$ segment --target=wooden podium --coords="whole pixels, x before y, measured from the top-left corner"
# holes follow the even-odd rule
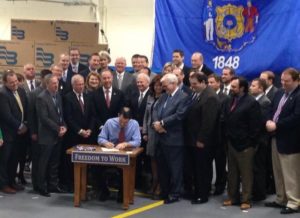
[[[123,204],[122,208],[126,210],[129,208],[129,204],[133,204],[134,202],[135,173],[136,169],[136,158],[144,149],[140,147],[136,148],[130,148],[123,151],[107,151],[107,149],[102,148],[98,145],[78,145],[83,149],[78,151],[78,147],[73,147],[67,150],[67,154],[71,154],[72,161],[74,164],[74,206],[79,207],[81,201],[86,201],[86,193],[87,165],[91,164],[96,165],[112,165],[121,168],[123,172]],[[93,151],[86,151],[84,147],[94,148]]]

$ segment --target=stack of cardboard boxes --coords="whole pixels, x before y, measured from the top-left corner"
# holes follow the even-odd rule
[[[42,69],[49,68],[53,63],[58,63],[60,54],[69,52],[70,47],[74,47],[79,48],[81,55],[81,62],[87,64],[88,57],[92,53],[107,49],[107,44],[98,44],[99,30],[99,23],[77,22],[65,21],[19,20],[13,19],[15,20],[11,20],[11,40],[0,40],[0,73],[7,69],[12,69],[18,72],[22,72],[23,66],[27,63],[31,63],[35,65],[38,72]]]

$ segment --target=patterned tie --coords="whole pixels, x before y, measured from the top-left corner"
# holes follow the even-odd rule
[[[287,100],[289,96],[288,92],[287,94],[286,92],[282,97],[279,103],[276,111],[273,117],[273,120],[276,124],[278,120],[278,119],[283,107]]]
[[[72,70],[74,73],[78,73],[78,69],[75,64],[74,66],[73,64],[72,69]]]
[[[122,143],[125,142],[125,128],[121,128],[119,132],[118,139],[118,143]]]
[[[225,87],[223,91],[224,94],[227,95],[228,95],[227,90],[229,89]]]
[[[22,123],[24,120],[24,111],[22,103],[19,95],[17,91],[16,91],[13,93],[18,105],[22,115]]]
[[[61,112],[57,98],[57,96],[55,95],[53,95],[52,98],[56,109],[59,117],[59,121],[61,125],[62,123],[62,116]]]
[[[84,104],[82,100],[82,94],[79,94],[78,97],[79,102],[81,109],[82,113],[84,113]]]
[[[109,91],[110,93],[109,89],[105,89],[105,97],[107,108],[110,108],[110,100]]]
[[[121,89],[122,83],[122,75],[120,74],[118,74],[118,88]]]
[[[30,83],[30,91],[33,91],[35,89],[33,84],[33,80],[31,80]]]
[[[143,93],[141,91],[138,101],[138,106],[139,108],[143,100]]]

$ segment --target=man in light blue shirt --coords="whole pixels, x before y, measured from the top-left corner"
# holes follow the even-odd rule
[[[141,138],[138,121],[130,118],[132,117],[130,108],[125,107],[121,109],[118,117],[109,119],[105,124],[98,137],[98,144],[106,147],[107,148],[115,148],[121,150],[123,150],[128,147],[139,147],[141,142]]]
[[[136,147],[140,146],[141,140],[141,136],[138,122],[132,118],[131,110],[127,107],[123,107],[120,112],[118,117],[109,119],[106,122],[98,137],[98,144],[107,148],[115,148],[121,150],[123,150],[129,147]],[[99,200],[103,201],[107,200],[110,194],[107,185],[107,176],[105,172],[105,168],[102,168],[98,175],[99,176],[98,183],[100,185],[100,189]],[[116,180],[119,180],[120,188],[117,199],[118,202],[122,202],[123,197],[122,194],[123,190],[122,183],[117,177]],[[122,171],[118,170],[121,175]]]

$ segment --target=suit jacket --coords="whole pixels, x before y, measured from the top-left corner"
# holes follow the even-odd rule
[[[206,65],[204,63],[201,71],[207,76],[210,76],[208,75],[215,73]]]
[[[60,126],[66,126],[63,116],[62,101],[61,97],[58,93],[57,96],[57,104],[59,108],[60,114],[59,114],[51,95],[48,90],[43,90],[38,96],[36,102],[36,108],[38,115],[38,143],[42,145],[52,145],[58,143],[60,139],[58,135],[60,130]]]
[[[197,141],[203,142],[205,146],[213,146],[217,141],[216,135],[218,127],[218,123],[220,114],[220,101],[217,95],[213,89],[209,87],[206,87],[198,98],[194,99],[191,105],[188,110],[186,120],[187,128],[187,134],[186,141],[188,145],[196,146]]]
[[[88,66],[87,68],[79,72],[79,74],[83,76],[85,80],[86,80],[86,79],[88,75],[91,71]],[[97,69],[97,71],[100,75],[101,72],[101,69]]]
[[[135,83],[135,79],[133,75],[127,72],[125,72],[123,78],[122,84],[120,90],[125,93],[125,92],[130,85]],[[113,86],[114,88],[119,89],[118,85],[117,72],[113,72]]]
[[[112,93],[110,101],[110,107],[108,108],[106,104],[105,95],[101,86],[99,89],[91,93],[92,100],[94,107],[96,123],[96,127],[99,129],[100,126],[104,125],[107,120],[114,117],[117,117],[119,112],[124,105],[125,101],[123,93],[119,90],[114,88],[112,89]]]
[[[300,144],[299,146],[300,138],[300,90],[299,85],[290,95],[287,100],[283,107],[281,112],[279,115],[278,120],[276,124],[277,128],[275,132],[277,147],[279,153],[286,154],[300,153]],[[271,115],[269,118],[272,120],[281,99],[284,94],[284,90],[282,89],[275,94],[272,104]]]
[[[73,145],[81,143],[87,143],[91,140],[85,139],[78,134],[78,132],[82,129],[86,130],[89,129],[93,131],[95,131],[95,122],[93,110],[93,105],[90,98],[87,94],[83,93],[84,108],[84,112],[82,112],[80,104],[76,95],[73,91],[68,93],[65,97],[64,105],[64,109],[65,121],[68,127],[67,138],[70,145]]]
[[[3,135],[3,140],[7,142],[11,142],[15,140],[18,135],[17,134],[18,130],[22,123],[22,112],[12,91],[10,90],[5,86],[3,86],[0,91],[0,120],[1,128]],[[24,115],[23,122],[26,126],[27,125],[27,121],[28,105],[26,94],[24,89],[20,87],[19,87],[17,91],[21,100],[23,109],[23,117]]]
[[[25,91],[27,95],[31,92],[31,91],[26,80],[25,80],[23,84],[22,83],[22,87]],[[41,81],[36,79],[35,80],[35,89],[36,89],[41,85]]]
[[[183,82],[185,86],[190,87],[189,76],[191,68],[187,66],[184,64],[182,71],[183,71],[185,76]]]
[[[278,88],[273,85],[273,86],[270,90],[266,95],[271,102],[273,101],[275,95],[278,90]]]
[[[167,93],[162,94],[157,103],[154,109],[153,114],[153,121],[163,121],[164,127],[167,132],[165,133],[158,134],[158,139],[160,144],[171,146],[184,146],[183,131],[183,120],[185,117],[186,111],[189,105],[188,103],[190,98],[183,92],[178,89],[174,95],[169,100]],[[165,103],[168,98],[167,104],[164,108]]]
[[[189,86],[187,86],[184,84],[183,84],[180,89],[182,90],[180,91],[182,91],[188,95],[188,96],[192,96],[192,92],[193,93]]]
[[[225,110],[224,114],[226,129],[226,133],[227,137],[231,144],[236,150],[241,151],[249,147],[253,147],[257,146],[258,142],[258,137],[262,121],[261,112],[259,104],[252,96],[246,94],[241,96],[238,101],[236,106],[231,112],[232,103],[233,105],[234,98],[231,98],[227,103],[224,109]]]
[[[258,99],[258,102],[260,106],[261,110],[262,122],[260,134],[260,145],[267,146],[269,138],[269,134],[267,132],[265,127],[266,123],[267,119],[268,121],[268,116],[270,112],[271,105],[271,101],[270,101],[265,94]]]
[[[81,63],[79,63],[78,68],[77,74],[78,73],[79,73],[84,70],[88,69],[89,68],[85,65]],[[72,66],[71,64],[71,62],[68,67],[68,70],[72,72],[73,75],[77,73],[73,72]]]
[[[146,108],[148,95],[149,95],[149,89],[143,97],[143,99],[139,107],[138,102],[140,95],[140,93],[138,89],[134,89],[129,95],[130,96],[126,96],[126,101],[125,105],[131,109],[133,116],[134,119],[138,121],[140,127],[144,126],[143,125],[144,116]]]
[[[38,119],[36,107],[36,102],[37,96],[45,89],[41,86],[40,86],[33,91],[29,93],[28,98],[28,125],[30,133],[31,134],[38,134]]]

